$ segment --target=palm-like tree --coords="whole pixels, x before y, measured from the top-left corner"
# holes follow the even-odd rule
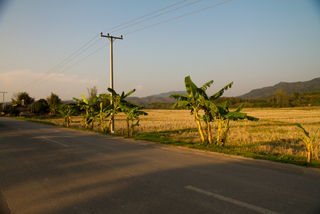
[[[142,115],[148,115],[148,113],[140,110],[146,107],[142,106],[128,105],[124,105],[120,104],[121,110],[126,114],[127,118],[127,136],[130,136],[130,132],[132,137],[134,133],[134,127],[139,126],[139,120],[140,122],[139,116]],[[130,122],[131,120],[131,124],[130,126]],[[136,120],[136,122],[133,121]]]
[[[109,125],[112,123],[110,122],[114,120],[114,114],[117,114],[120,110],[121,112],[121,106],[127,106],[129,105],[127,101],[124,99],[136,91],[134,89],[127,93],[126,94],[123,92],[120,94],[116,93],[116,91],[110,88],[108,88],[108,91],[112,94],[100,94],[99,97],[105,98],[111,101],[111,107],[109,111],[111,114],[111,120],[109,121]]]
[[[205,140],[203,131],[201,126],[199,114],[199,110],[200,110],[202,106],[201,103],[203,100],[204,93],[198,93],[205,91],[213,82],[213,80],[210,81],[206,83],[200,88],[197,87],[192,81],[189,75],[185,78],[185,85],[187,94],[176,94],[169,96],[179,101],[172,106],[172,108],[181,107],[192,110],[191,111],[191,115],[194,114],[195,120],[197,123],[198,128],[200,135],[201,141],[204,142]]]
[[[59,108],[59,112],[63,115],[65,123],[65,126],[68,127],[69,127],[69,125],[72,121],[72,120],[71,116],[75,114],[76,113],[76,109],[73,106],[69,105],[60,105]]]
[[[84,94],[82,94],[82,96],[83,100],[77,99],[78,98],[73,98],[74,100],[78,102],[79,105],[81,110],[85,110],[85,115],[83,115],[83,118],[84,128],[88,129],[90,124],[92,123],[92,129],[93,127],[93,123],[94,119],[97,114],[97,113],[93,108],[96,103],[100,98],[100,96],[98,97],[96,97],[90,101],[90,102],[86,99]]]

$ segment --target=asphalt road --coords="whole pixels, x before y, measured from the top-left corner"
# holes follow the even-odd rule
[[[36,214],[43,213],[122,213],[157,213],[161,214],[168,213],[283,213],[293,214],[298,213],[320,213],[320,170],[270,162],[186,149],[147,142],[67,129],[0,117],[0,212],[17,214],[24,213]]]

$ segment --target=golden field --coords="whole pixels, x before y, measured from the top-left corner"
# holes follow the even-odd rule
[[[240,121],[234,121],[230,122],[230,130],[226,145],[242,145],[244,144],[252,150],[259,152],[284,154],[306,156],[305,146],[299,138],[302,136],[298,128],[294,123],[299,123],[312,135],[317,128],[320,127],[320,107],[304,107],[302,108],[281,108],[277,109],[255,108],[244,108],[242,111],[261,120],[255,122],[246,120]],[[191,142],[198,142],[200,141],[196,123],[193,115],[190,115],[190,110],[144,110],[149,114],[146,116],[140,116],[140,126],[135,128],[135,133],[180,130],[179,132],[172,133],[168,132],[166,136],[176,140]],[[121,113],[115,116],[115,126],[116,134],[126,134],[126,117]],[[81,116],[73,117],[73,122],[70,127],[82,127]],[[318,133],[314,142],[319,147],[315,151],[315,159],[319,159],[320,134]],[[62,125],[64,119],[50,119],[51,122]],[[213,137],[216,133],[217,123],[213,121]],[[97,124],[95,124],[93,129],[98,129]],[[205,124],[201,125],[205,130]],[[189,130],[183,130],[183,129],[192,128]]]

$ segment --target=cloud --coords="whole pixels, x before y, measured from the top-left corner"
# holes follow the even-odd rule
[[[2,72],[0,74],[0,90],[8,92],[5,101],[10,101],[10,99],[14,93],[22,92],[26,92],[37,100],[41,98],[45,98],[51,94],[51,92],[59,95],[62,100],[68,100],[73,98],[71,97],[81,97],[81,94],[87,94],[87,87],[95,86],[99,85],[99,79],[80,78],[76,75],[62,74],[54,74],[36,73],[32,72],[28,69],[24,69],[22,70],[14,70]]]

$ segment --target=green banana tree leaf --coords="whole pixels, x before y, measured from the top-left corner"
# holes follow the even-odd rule
[[[239,112],[243,109],[244,105],[245,104],[241,104],[235,111],[235,112]]]
[[[186,78],[185,76],[185,84],[186,90],[189,95],[189,96],[191,99],[196,97],[196,91],[197,87],[192,81],[190,77],[191,76],[187,76]]]
[[[123,96],[124,92],[122,92],[121,99],[123,99],[127,97],[136,91],[136,89],[134,89],[132,90],[124,95]]]
[[[218,98],[223,95],[224,91],[232,87],[233,83],[234,82],[232,82],[228,84],[218,92],[213,95],[208,99],[213,100],[214,100]]]
[[[296,123],[297,126],[302,129],[305,135],[310,139],[309,133],[298,123]]]
[[[83,101],[74,97],[73,96],[73,100],[77,101],[79,104],[84,103]]]
[[[213,83],[215,81],[212,80],[204,84],[201,88],[202,90],[206,91],[208,87],[210,87]]]
[[[87,104],[92,105],[93,105],[102,97],[100,95],[96,97],[89,103]]]
[[[246,120],[247,119],[251,121],[258,121],[260,119],[255,117],[250,116],[246,116]]]
[[[109,100],[112,100],[112,96],[111,96],[108,94],[100,94],[99,96],[103,98],[105,98]]]
[[[311,137],[311,141],[312,143],[314,139],[317,132],[318,132],[319,128],[318,127],[314,134],[312,138]]]
[[[223,115],[224,117],[232,120],[245,119],[245,118],[247,115],[246,113],[234,112],[228,112],[227,114]]]
[[[87,104],[88,104],[88,101],[86,99],[84,94],[82,94],[83,102]]]
[[[116,91],[110,88],[106,89],[114,96],[115,95],[119,95],[115,92]]]
[[[197,88],[196,91],[199,95],[200,97],[200,99],[209,100],[209,99],[204,89],[200,88]]]
[[[139,121],[141,120],[138,120],[134,125],[133,123],[132,128],[137,127],[135,126],[139,126]]]
[[[220,104],[221,109],[222,107],[223,109],[228,111],[228,100],[225,101]]]
[[[176,100],[180,100],[178,99],[183,100],[187,100],[187,98],[188,100],[187,95],[183,94],[179,94],[177,93],[169,96],[171,97],[169,98],[174,98]]]
[[[210,110],[211,111],[215,113],[213,114],[217,114],[219,113],[219,109],[215,104],[208,100],[204,100],[200,102],[200,105],[208,107]]]
[[[176,103],[171,106],[171,108],[174,108],[184,106],[190,105],[190,102],[188,101],[180,101]]]

